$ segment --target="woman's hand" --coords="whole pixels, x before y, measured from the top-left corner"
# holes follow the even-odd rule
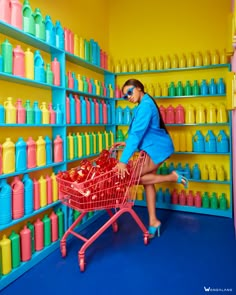
[[[126,172],[129,176],[129,173],[127,169],[127,165],[125,163],[119,162],[115,167],[115,168],[118,172],[118,173],[121,178],[121,179],[125,178],[125,176]]]

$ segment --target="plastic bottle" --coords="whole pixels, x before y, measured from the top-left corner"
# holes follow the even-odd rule
[[[23,5],[22,11],[23,17],[23,31],[32,35],[35,35],[35,23],[33,13],[28,0],[24,0]]]
[[[225,132],[224,130],[220,130],[217,136],[217,141],[216,146],[217,152],[222,153],[228,153],[229,151],[229,141],[228,137]]]
[[[60,86],[61,85],[60,72],[60,63],[57,59],[56,56],[51,63],[51,67],[53,74],[53,84],[57,86]]]
[[[214,165],[211,165],[209,169],[209,180],[215,181],[217,179],[216,174],[216,170]]]
[[[184,124],[185,122],[185,111],[182,105],[179,104],[176,108],[175,111],[175,123],[178,124]]]
[[[204,192],[203,196],[202,197],[202,207],[205,208],[209,208],[210,207],[210,203],[209,196],[207,192]]]
[[[57,135],[54,141],[54,161],[55,163],[62,162],[63,160],[63,141],[61,137],[59,136],[61,135]]]
[[[30,48],[26,48],[28,49],[25,52],[25,78],[33,80],[34,78],[34,56],[33,52],[31,52]]]
[[[5,22],[10,24],[11,20],[11,13],[10,4],[10,0],[1,0],[0,5],[1,5],[0,18],[1,21]]]
[[[175,122],[175,111],[173,106],[171,105],[169,105],[166,110],[166,123],[170,124],[174,124]]]
[[[15,172],[15,145],[11,140],[10,138],[6,138],[6,141],[3,143],[2,148],[2,170],[3,174],[6,174]]]
[[[23,6],[22,5],[19,1],[20,0],[10,0],[10,22],[12,26],[16,27],[21,30],[23,29],[23,21],[22,10]],[[1,15],[0,18],[1,20]]]
[[[51,177],[47,175],[46,178],[46,182],[47,198],[47,204],[51,204],[53,200],[52,189],[52,181]]]
[[[71,124],[75,124],[76,122],[76,113],[75,100],[72,94],[69,94],[70,106],[70,122]]]
[[[46,206],[47,204],[47,194],[46,179],[42,176],[41,175],[38,181],[40,188],[40,207],[42,208]]]
[[[5,122],[5,111],[4,106],[0,105],[0,124],[4,124]]]
[[[185,112],[185,123],[188,124],[194,124],[195,122],[195,116],[194,107],[190,104],[189,103],[186,107]]]
[[[217,86],[214,80],[214,79],[213,77],[210,81],[209,88],[209,94],[211,95],[215,95],[217,92]]]
[[[36,144],[32,137],[29,137],[28,141],[27,142],[27,146],[26,151],[27,155],[26,159],[27,157],[27,168],[30,169],[36,167]]]
[[[12,194],[12,218],[14,219],[18,219],[24,216],[24,185],[17,175],[15,176],[12,183],[11,182]]]
[[[56,44],[56,40],[55,29],[51,20],[51,17],[48,15],[46,15],[45,20],[46,36],[46,43],[51,44],[49,45],[55,46]]]
[[[0,143],[0,176],[3,172],[3,155],[2,146]]]
[[[211,53],[211,64],[215,65],[213,64],[219,64],[220,58],[219,59],[219,55],[217,51],[218,50],[213,50]]]
[[[58,233],[59,239],[61,239],[64,233],[64,214],[61,209],[60,207],[56,212],[56,213],[58,217]]]
[[[226,109],[224,104],[220,104],[219,106],[218,104],[217,113],[217,123],[226,123],[228,122],[228,118]]]
[[[186,197],[186,193],[183,189],[180,193],[179,198],[179,204],[183,206],[187,205],[186,204],[186,200],[187,202]]]
[[[188,194],[186,196],[187,202],[187,206],[194,206],[194,197],[193,192],[191,189]]]
[[[174,204],[178,204],[179,202],[179,195],[176,189],[175,188],[171,194],[171,203]]]
[[[184,168],[183,171],[184,176],[188,179],[192,178],[191,177],[191,171],[188,163],[186,163]]]
[[[16,170],[17,172],[21,171],[25,171],[27,168],[27,158],[26,143],[21,136],[16,143],[15,145],[16,155]]]
[[[58,105],[57,103],[55,112],[56,114],[56,122],[57,126],[59,124],[63,124],[63,114],[59,103]]]
[[[7,101],[4,102],[5,114],[6,118],[5,119],[6,124],[16,124],[16,108],[13,104],[12,102],[12,98],[8,96]]]
[[[180,143],[179,147],[179,151],[182,152],[186,152],[186,137],[185,132],[180,132],[179,135],[179,143]]]
[[[197,66],[198,67],[203,65],[203,59],[201,53],[202,52],[197,52],[195,55],[195,66]]]
[[[222,193],[219,199],[219,208],[222,210],[227,210],[227,203],[226,194],[224,193]]]
[[[221,94],[224,95],[226,93],[225,88],[225,84],[223,80],[223,78],[219,78],[217,85],[217,94]]]
[[[1,179],[0,182],[0,225],[2,225],[10,223],[12,219],[12,213],[11,215],[12,205],[12,194],[10,185],[7,183],[6,179]]]
[[[39,8],[36,8],[34,13],[35,29],[35,37],[44,41],[46,40],[46,30],[45,23],[42,16],[41,12]]]
[[[50,116],[48,108],[47,110],[46,102],[42,102],[41,107],[40,105],[40,109],[42,113],[42,124],[49,124],[50,122]]]
[[[195,163],[192,169],[192,170],[191,174],[193,179],[198,180],[202,179],[201,178],[201,172],[197,163]]]
[[[166,162],[164,162],[162,166],[160,168],[160,174],[163,175],[167,175],[169,172]]]
[[[30,105],[30,100],[26,100],[25,104],[26,114],[26,123],[29,124],[34,124],[34,110]]]
[[[206,51],[203,56],[203,66],[207,66],[211,64],[211,57],[209,51]]]
[[[22,102],[19,98],[16,103],[16,123],[21,124],[25,124],[26,122],[26,111],[22,104]]]
[[[206,123],[205,107],[201,104],[199,104],[196,108],[196,123],[198,124],[202,124]]]
[[[174,82],[171,82],[168,88],[168,96],[175,96],[176,95],[176,91],[175,87]]]
[[[181,68],[185,68],[187,64],[187,60],[185,54],[181,54],[179,61],[179,67]]]
[[[50,215],[51,225],[51,241],[54,242],[58,240],[58,218],[57,213],[56,215],[53,211]]]
[[[196,195],[194,199],[194,205],[199,208],[202,206],[202,201],[201,194],[198,190],[196,193]]]
[[[46,155],[46,165],[50,165],[52,162],[52,143],[51,139],[47,136],[45,136],[44,141],[45,139]]]
[[[30,179],[28,174],[25,174],[22,180],[22,181],[24,185],[24,211],[26,215],[31,214],[33,211],[33,181]]]
[[[23,226],[25,227],[20,231],[20,235],[21,253],[21,261],[25,262],[26,261],[30,260],[32,255],[31,248],[31,233],[27,226]]]
[[[164,69],[170,69],[171,65],[170,67],[171,63],[170,57],[168,54],[164,59]]]
[[[210,104],[207,108],[207,123],[216,123],[216,108],[214,104]]]
[[[8,74],[12,74],[13,70],[13,51],[12,44],[6,39],[1,45],[1,50],[3,66],[3,72],[7,73]]]
[[[17,45],[16,48],[13,49],[13,75],[19,76],[21,77],[25,77],[25,54],[20,45]]]
[[[186,152],[191,152],[193,151],[193,147],[192,134],[191,132],[188,132],[185,134],[186,138]]]
[[[51,174],[52,186],[52,198],[53,202],[56,202],[58,199],[58,186],[55,173],[53,173]]]
[[[183,85],[182,87],[182,82],[180,81],[178,81],[176,88],[176,96],[183,96],[184,92]]]
[[[49,118],[49,123],[51,124],[55,124],[56,122],[56,112],[53,110],[52,103],[50,103],[48,104]]]
[[[35,231],[34,226],[31,222],[27,222],[27,227],[30,231],[31,235],[30,233],[31,239],[31,249],[32,255],[35,251]]]
[[[209,91],[209,89],[207,83],[205,79],[203,79],[201,83],[200,88],[201,95],[208,95]]]
[[[55,37],[56,47],[62,50],[64,50],[64,31],[61,25],[60,21],[56,21],[55,26]]]
[[[36,163],[38,167],[43,166],[47,165],[46,164],[46,153],[45,142],[42,136],[39,136],[37,141],[36,142]]]
[[[20,236],[14,231],[12,231],[10,237],[9,235],[9,239],[11,242],[11,257],[12,267],[13,269],[18,267],[20,264]]]
[[[51,69],[51,64],[49,63],[47,64],[46,65],[45,77],[45,81],[48,85],[49,84],[53,85],[54,77],[53,73]]]
[[[208,131],[205,137],[205,152],[211,153],[215,153],[216,151],[216,140],[215,136],[211,130],[208,130]]]
[[[195,79],[192,87],[192,94],[196,96],[199,95],[200,95],[200,88],[198,84],[198,81],[196,80]]]
[[[44,223],[38,218],[34,224],[35,232],[35,250],[38,251],[42,250],[44,247]]]
[[[34,210],[36,210],[40,209],[40,187],[39,183],[35,178],[33,181],[34,200]]]
[[[214,191],[210,197],[210,205],[211,209],[217,209],[218,207],[218,200],[215,192]]]
[[[41,55],[39,50],[36,50],[34,54],[34,80],[40,83],[45,83],[45,74],[44,65],[44,61]]]
[[[74,158],[78,158],[78,138],[76,134],[74,132],[72,135],[73,139],[73,143],[74,147],[73,148],[74,154]]]
[[[6,275],[11,272],[12,268],[11,250],[11,243],[10,239],[8,239],[5,233],[0,241],[0,248],[1,258],[2,274],[5,275]]]
[[[209,178],[209,173],[208,169],[206,165],[204,165],[201,171],[201,179],[204,180],[208,180]]]
[[[217,180],[220,181],[225,181],[225,172],[223,167],[221,165],[217,170]]]
[[[189,80],[187,80],[184,88],[184,95],[187,96],[191,96],[192,94],[192,88]]]

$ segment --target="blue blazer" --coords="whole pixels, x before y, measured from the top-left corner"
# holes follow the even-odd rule
[[[142,98],[139,104],[136,109],[135,114],[131,122],[128,133],[128,137],[126,141],[126,145],[121,155],[120,162],[127,163],[133,154],[137,150],[142,150],[146,152],[150,157],[155,164],[158,164],[169,158],[174,151],[173,143],[171,137],[167,134],[165,130],[160,128],[160,118],[159,113],[155,104],[148,94],[145,94]]]

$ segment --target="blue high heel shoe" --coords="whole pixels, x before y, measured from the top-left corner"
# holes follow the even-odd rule
[[[150,226],[149,226],[148,230],[149,234],[149,238],[151,239],[154,238],[157,234],[157,237],[160,237],[160,233],[161,223],[158,227]]]
[[[177,182],[178,183],[183,184],[186,189],[188,188],[188,183],[189,183],[188,179],[181,174],[180,173],[179,171],[175,170],[176,173],[178,177]],[[183,181],[184,179],[185,183],[184,185],[182,181]]]

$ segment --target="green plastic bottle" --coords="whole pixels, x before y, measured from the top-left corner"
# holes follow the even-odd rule
[[[209,208],[210,204],[210,202],[209,197],[207,192],[204,192],[203,196],[202,197],[202,207],[205,208]]]
[[[78,138],[75,132],[74,134],[73,132],[72,137],[73,135],[74,149],[74,158],[78,158]]]
[[[68,88],[68,77],[69,76],[65,75],[65,87]]]
[[[45,214],[42,220],[42,221],[44,225],[44,245],[45,247],[50,245],[51,243],[51,221],[47,214]]]
[[[28,0],[24,0],[23,7],[22,6],[23,22],[23,31],[30,34],[35,35],[35,23],[34,16],[32,12],[32,10],[30,4]]]
[[[220,202],[219,200],[220,205],[220,209],[222,210],[226,210],[227,208],[227,201],[225,193],[222,193],[220,197]]]
[[[35,251],[35,234],[34,225],[32,223],[28,222],[27,223],[28,230],[29,228],[31,232],[31,249],[32,255]]]
[[[39,8],[36,8],[34,13],[35,29],[35,36],[40,39],[44,41],[46,40],[46,32],[45,21],[43,19],[41,12]]]
[[[94,154],[94,140],[93,136],[91,132],[88,132],[90,145],[90,155]]]
[[[61,209],[60,207],[56,212],[56,213],[58,217],[58,235],[59,239],[62,238],[62,237],[64,233],[64,214]]]
[[[217,209],[218,207],[218,201],[217,196],[215,192],[213,192],[210,198],[210,204],[212,209]]]
[[[189,96],[192,95],[192,89],[189,79],[188,81],[187,79],[186,84],[184,88],[184,94],[185,96]]]
[[[47,84],[51,84],[52,85],[53,83],[54,75],[51,69],[51,64],[49,63],[50,64],[46,64],[46,72],[45,70],[46,78],[46,82]]]
[[[83,86],[83,92],[89,93],[88,92],[88,84],[87,80],[85,76],[82,76]]]
[[[85,39],[84,38],[84,42],[85,54],[85,60],[89,62],[90,60],[90,42]]]
[[[115,141],[119,142],[123,142],[124,140],[124,135],[121,129],[119,129],[117,133],[117,140]]]
[[[26,100],[25,104],[26,114],[26,123],[29,124],[34,124],[34,110],[30,105],[30,100]]]
[[[176,89],[176,95],[179,96],[183,96],[183,89],[182,82],[180,81],[178,81]]]
[[[105,134],[102,130],[101,134],[102,136],[102,149],[106,149],[106,141]]]
[[[97,132],[95,133],[96,141],[96,153],[100,152],[99,151],[99,136]]]
[[[1,45],[2,64],[2,68],[3,72],[10,74],[12,74],[13,70],[13,48],[11,43],[6,39]]]
[[[175,96],[176,95],[176,91],[175,87],[174,82],[171,82],[168,88],[168,96]]]
[[[9,238],[11,241],[11,246],[12,264],[12,268],[15,268],[19,266],[20,264],[20,238],[19,234],[18,234],[14,231],[12,231],[11,236],[10,234]]]
[[[168,168],[165,161],[164,164],[161,166],[160,171],[161,173],[159,174],[163,175],[167,175],[169,172]]]
[[[200,88],[198,84],[198,81],[196,80],[195,79],[192,87],[192,94],[195,95],[199,95],[200,93]]]
[[[80,134],[82,138],[82,156],[86,156],[86,139],[85,134],[81,132]]]

